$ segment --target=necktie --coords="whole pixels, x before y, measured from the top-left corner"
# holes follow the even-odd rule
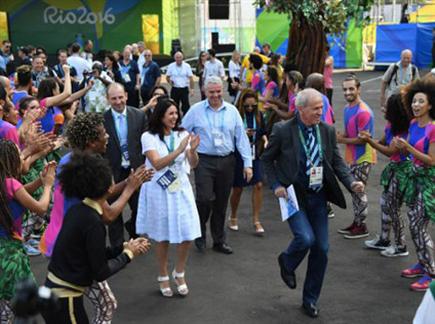
[[[118,125],[119,129],[118,128],[119,133],[119,137],[120,145],[122,146],[127,144],[127,128],[126,121],[124,115],[120,114],[118,117],[119,121]]]
[[[307,156],[307,162],[306,166],[307,168],[306,172],[309,178],[310,176],[310,171],[311,167],[317,167],[320,165],[319,144],[316,140],[314,133],[314,128],[308,128],[307,132],[308,134],[307,146],[309,154],[310,159],[309,160]],[[321,189],[321,185],[316,185],[315,187],[311,187],[311,189],[315,191],[319,191]]]

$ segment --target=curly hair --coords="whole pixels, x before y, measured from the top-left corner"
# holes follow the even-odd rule
[[[67,196],[83,199],[87,197],[93,199],[102,198],[108,191],[112,183],[112,172],[108,160],[105,159],[98,154],[93,154],[81,152],[74,152],[71,157],[70,161],[62,166],[61,172],[59,173],[58,178],[62,188],[63,193]]]
[[[12,236],[13,228],[13,223],[14,223],[11,211],[10,212],[9,204],[6,193],[6,187],[5,182],[6,178],[20,179],[20,173],[21,163],[19,150],[15,144],[9,140],[1,139],[0,142],[0,185],[1,183],[0,192],[0,226],[5,230],[8,235]]]
[[[426,78],[422,79],[418,79],[413,82],[407,86],[402,90],[403,96],[402,98],[406,108],[407,108],[413,117],[412,108],[412,104],[415,94],[420,93],[424,93],[428,100],[429,105],[431,105],[431,109],[429,111],[429,116],[433,119],[435,119],[435,80],[432,78]]]
[[[391,130],[393,135],[396,136],[403,133],[407,131],[409,127],[411,118],[412,118],[409,110],[405,108],[403,104],[402,99],[400,94],[394,94],[389,97],[387,102],[386,107],[385,119],[391,123]]]
[[[104,118],[102,114],[91,112],[88,113],[80,113],[75,116],[70,122],[67,127],[66,134],[69,143],[73,149],[85,150],[88,144],[93,141],[97,140],[99,137],[99,132],[97,128],[100,126],[104,126]]]

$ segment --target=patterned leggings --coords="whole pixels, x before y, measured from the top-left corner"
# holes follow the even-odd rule
[[[422,193],[420,188],[416,188],[418,193],[416,198],[409,207],[408,215],[409,219],[411,236],[414,242],[419,263],[424,266],[425,270],[431,275],[435,277],[434,243],[427,229],[429,222],[429,216],[425,214],[422,198]]]
[[[400,212],[401,207],[404,199],[403,193],[399,189],[399,184],[398,179],[394,176],[392,176],[388,188],[383,191],[380,201],[381,211],[381,239],[385,240],[389,240],[390,232],[392,227],[395,238],[395,245],[401,247],[405,246],[405,234],[404,229],[405,227],[404,220]]]
[[[95,311],[95,315],[92,321],[93,324],[110,324],[114,315],[114,311],[117,307],[117,302],[107,282],[108,281],[98,282],[94,281],[90,287],[86,289],[84,294],[91,302]]]
[[[365,191],[360,193],[351,193],[353,204],[354,218],[354,222],[358,225],[364,222],[368,215],[368,198]],[[355,164],[351,165],[351,172],[355,179],[355,180],[363,182],[366,186],[372,164],[367,162],[363,162],[359,164]]]
[[[3,299],[1,300],[0,301],[0,323],[3,324],[12,324],[14,319],[14,315],[13,311],[11,307],[10,301],[8,301]]]

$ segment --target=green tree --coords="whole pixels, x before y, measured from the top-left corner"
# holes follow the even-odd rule
[[[338,34],[344,32],[348,19],[353,18],[359,23],[367,22],[369,17],[364,13],[369,10],[375,0],[257,0],[254,2],[269,11],[288,14],[290,22],[287,53],[286,54],[287,62],[296,66],[305,77],[311,73],[316,72],[322,73],[326,56],[326,47],[327,43],[326,36],[327,33]]]

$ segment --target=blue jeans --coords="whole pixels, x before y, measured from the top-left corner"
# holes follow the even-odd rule
[[[284,254],[285,256],[287,270],[291,271],[295,271],[306,255],[310,251],[306,276],[303,293],[303,301],[305,304],[316,303],[319,297],[327,265],[327,255],[329,246],[328,239],[328,217],[326,199],[322,190],[318,193],[308,193],[306,201],[306,210],[300,211],[295,215],[289,218],[288,221],[290,228],[293,233],[294,237]]]

